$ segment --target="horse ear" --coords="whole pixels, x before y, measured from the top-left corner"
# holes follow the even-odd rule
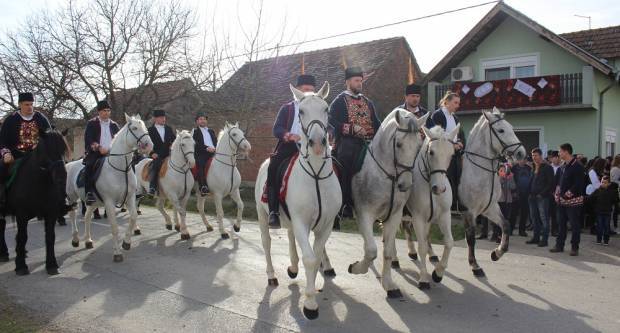
[[[181,135],[181,130],[180,132],[177,128],[175,131],[176,131],[176,132],[177,137],[180,133]]]
[[[496,107],[494,105],[493,109],[493,113],[496,114],[501,114],[500,110]]]
[[[329,81],[325,81],[323,85],[317,93],[317,95],[323,99],[324,100],[328,97],[330,90],[330,86],[328,82]]]
[[[446,137],[450,140],[455,141],[456,141],[459,133],[460,127],[461,124],[459,123],[451,132],[447,133]]]
[[[128,124],[131,120],[131,118],[126,112],[125,114],[125,120]]]
[[[421,126],[421,129],[425,136],[425,137],[430,138],[432,138],[431,133],[431,131],[425,126]]]
[[[290,89],[292,92],[296,101],[299,101],[304,97],[304,93],[296,88],[291,84],[288,85],[290,85]]]
[[[427,112],[425,115],[417,119],[416,120],[418,127],[424,127],[425,123],[426,125],[427,120],[430,115],[430,112]]]
[[[140,120],[142,120],[140,113],[137,113],[135,117],[135,119]]]
[[[482,111],[483,114],[485,118],[489,121],[491,121],[490,118],[491,120],[492,113],[491,113],[488,111]]]
[[[400,126],[401,121],[401,117],[400,110],[397,109],[395,112],[396,112],[395,117],[395,119],[398,125]]]

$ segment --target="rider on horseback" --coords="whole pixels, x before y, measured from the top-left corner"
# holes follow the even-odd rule
[[[8,176],[10,166],[14,161],[23,157],[34,150],[39,140],[40,133],[45,131],[51,128],[49,121],[42,113],[35,111],[33,105],[34,101],[34,97],[32,93],[19,93],[18,102],[19,110],[11,114],[5,118],[0,131],[0,153],[2,156],[0,163],[0,212],[4,211],[6,202],[6,193],[5,182]]]
[[[268,169],[267,184],[268,190],[269,224],[269,228],[280,228],[279,211],[279,202],[280,180],[277,173],[282,163],[293,155],[298,152],[297,142],[302,138],[300,136],[302,131],[299,119],[299,102],[294,100],[283,105],[278,112],[272,131],[274,136],[279,139],[274,152],[270,158],[270,163]],[[313,75],[302,74],[297,77],[296,88],[303,92],[315,92],[316,80]]]
[[[360,161],[363,157],[364,150],[367,142],[371,141],[379,128],[381,123],[377,115],[373,102],[361,93],[362,89],[363,73],[360,67],[350,67],[345,70],[346,90],[339,94],[332,102],[329,109],[329,123],[335,137],[335,146],[334,155],[343,167],[341,179],[341,184],[343,196],[343,206],[341,212],[342,217],[352,217],[352,208],[353,204],[351,186],[351,180],[354,174],[360,170]]]
[[[112,140],[119,130],[118,124],[110,119],[111,113],[111,108],[107,101],[98,101],[97,108],[98,116],[88,121],[84,135],[86,154],[83,160],[85,167],[84,175],[85,179],[86,205],[91,205],[96,202],[95,189],[94,169],[97,161],[108,154],[111,146]]]
[[[150,182],[149,195],[156,195],[158,188],[158,175],[164,160],[170,155],[170,151],[172,144],[176,138],[173,130],[170,126],[166,125],[166,118],[165,111],[161,109],[157,109],[153,111],[153,118],[154,122],[152,126],[148,128],[148,132],[153,144],[153,149],[149,156],[152,158],[150,178]]]
[[[198,113],[195,120],[197,126],[193,132],[193,138],[195,142],[195,159],[198,172],[198,178],[200,194],[202,196],[206,196],[209,191],[205,172],[205,168],[209,159],[216,155],[215,154],[217,143],[217,138],[214,131],[207,127],[208,121],[207,115],[203,113]]]

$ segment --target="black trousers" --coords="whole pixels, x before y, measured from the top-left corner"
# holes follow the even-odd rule
[[[567,236],[567,224],[570,223],[571,229],[571,248],[575,250],[579,249],[582,220],[580,218],[583,208],[582,206],[573,206],[569,207],[563,206],[558,206],[558,217],[559,231],[558,236],[556,239],[556,248],[563,249],[564,247]]]
[[[550,231],[552,235],[557,234],[558,230],[557,211],[557,205],[553,197],[550,201],[549,207],[550,223]]]
[[[447,177],[449,181],[452,191],[452,209],[455,210],[458,208],[458,186],[460,182],[460,178],[462,167],[462,161],[460,153],[455,153],[452,157],[449,166],[447,170]]]
[[[526,194],[519,193],[518,205],[519,219],[519,223],[518,230],[520,234],[522,234],[526,232],[526,224],[529,218],[529,208],[528,195]]]
[[[159,155],[158,156],[157,158],[152,160],[151,166],[150,183],[150,187],[153,188],[157,189],[158,187],[159,172],[164,161],[167,156],[163,156]]]
[[[207,186],[205,170],[205,167],[209,159],[213,157],[214,153],[207,152],[205,153],[201,153],[197,155],[195,159],[198,170],[198,181],[200,186]]]
[[[83,158],[83,163],[85,166],[85,170],[84,174],[85,178],[85,193],[93,192],[95,188],[94,171],[94,167],[96,163],[99,158],[104,157],[98,152],[90,152]]]
[[[353,176],[360,170],[361,164],[359,160],[363,151],[365,144],[364,140],[362,139],[350,137],[342,137],[337,143],[333,154],[342,166],[340,174],[340,181],[343,197],[343,205],[353,206],[351,181]]]
[[[278,144],[275,151],[270,158],[270,163],[268,167],[267,183],[268,199],[268,203],[270,212],[279,212],[279,201],[278,197],[282,179],[279,177],[278,172],[283,162],[298,152],[297,144],[294,142],[283,142]]]

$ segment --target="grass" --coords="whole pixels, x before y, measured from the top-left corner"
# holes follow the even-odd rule
[[[249,187],[242,187],[240,190],[241,197],[244,202],[244,207],[243,216],[244,220],[252,220],[256,221],[258,219],[254,197],[254,189]],[[222,206],[226,217],[236,217],[236,204],[228,197],[223,200]],[[341,222],[341,232],[354,233],[358,233],[357,222],[353,219],[346,219]],[[452,230],[454,240],[461,240],[465,238],[465,232],[461,223],[453,223]],[[438,227],[432,224],[430,234],[432,243],[442,243],[443,236]],[[214,201],[212,196],[208,194],[205,206],[205,213],[213,215],[215,211]],[[187,210],[193,212],[197,212],[196,201],[196,197],[192,196],[188,201]],[[148,196],[142,200],[142,204],[153,206],[156,201]],[[377,222],[374,226],[374,231],[375,235],[381,235],[381,226]],[[399,229],[397,234],[397,238],[404,239],[405,235],[403,231]],[[172,208],[168,204],[167,208]]]

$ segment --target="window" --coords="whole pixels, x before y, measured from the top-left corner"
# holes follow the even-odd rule
[[[521,142],[524,146],[528,155],[529,155],[532,149],[537,148],[541,148],[541,130],[535,129],[515,129],[514,131],[516,136]]]
[[[616,130],[610,129],[606,129],[605,132],[605,151],[606,155],[604,156],[615,156],[616,152]]]
[[[481,70],[480,77],[486,80],[498,80],[514,78],[521,78],[537,76],[539,75],[539,54],[534,54],[509,56],[489,59],[481,59]]]

